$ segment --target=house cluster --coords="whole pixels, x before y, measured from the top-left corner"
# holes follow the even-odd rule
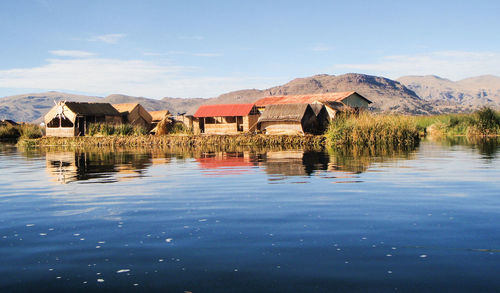
[[[195,134],[225,134],[254,133],[259,132],[267,134],[321,134],[340,111],[357,111],[368,108],[371,101],[354,91],[348,92],[301,95],[276,96],[264,97],[251,104],[227,104],[201,105],[194,114],[172,116],[168,110],[147,112],[140,104],[120,104],[69,102],[60,102],[45,115],[46,136],[82,136],[88,133],[89,125],[93,123],[110,123],[114,124],[127,123],[134,125],[140,125],[148,129],[153,133],[158,133],[159,122],[168,120],[173,123],[181,123]]]

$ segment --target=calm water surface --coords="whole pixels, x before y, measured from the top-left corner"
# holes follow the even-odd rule
[[[500,148],[497,142],[473,145],[424,142],[417,149],[407,152],[375,152],[368,150],[341,152],[323,151],[239,150],[235,152],[162,150],[69,150],[47,149],[22,151],[8,145],[0,145],[0,292],[334,292],[500,292]]]

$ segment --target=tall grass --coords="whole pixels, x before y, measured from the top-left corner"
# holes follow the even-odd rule
[[[94,123],[89,125],[88,134],[90,136],[136,136],[145,135],[148,133],[147,129],[142,126],[138,125],[124,124],[117,124],[119,125],[104,123]]]
[[[9,139],[13,140],[20,139],[34,139],[42,137],[42,130],[39,125],[33,124],[20,124],[22,125],[10,126],[11,125],[4,126],[0,126],[0,139]]]
[[[416,123],[413,117],[396,115],[375,115],[365,112],[357,114],[340,114],[330,125],[326,132],[328,144],[332,146],[364,146],[379,145],[394,146],[398,147],[403,146],[415,146],[419,141],[419,131]]]
[[[430,116],[425,116],[415,117],[416,123],[420,129],[425,129],[430,136],[435,138],[455,136],[481,136],[500,135],[500,113],[495,111],[491,108],[485,107],[471,114],[450,114]]]
[[[14,140],[20,137],[21,135],[19,128],[20,127],[9,126],[0,126],[0,139],[5,140]]]

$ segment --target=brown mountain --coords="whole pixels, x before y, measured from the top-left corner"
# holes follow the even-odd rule
[[[423,99],[433,104],[434,108],[442,112],[463,112],[472,111],[483,106],[491,106],[496,108],[500,108],[500,77],[489,75],[480,76],[457,81],[453,81],[436,76],[429,75],[427,76],[405,76],[398,79],[399,82],[415,92]]]
[[[372,111],[413,114],[423,114],[468,111],[480,105],[491,103],[496,106],[500,106],[500,78],[493,76],[483,76],[454,82],[433,76],[419,77],[404,77],[396,81],[382,77],[359,74],[346,74],[337,76],[323,74],[310,77],[294,79],[286,84],[262,90],[256,89],[241,90],[223,94],[215,98],[164,98],[160,100],[116,94],[104,97],[87,96],[53,92],[20,95],[0,98],[0,119],[12,119],[18,121],[39,121],[57,100],[78,101],[96,101],[115,103],[129,103],[136,102],[140,103],[148,110],[158,110],[167,109],[173,113],[193,113],[202,104],[227,103],[251,103],[264,96],[335,92],[342,91],[356,91],[374,102],[371,106]]]
[[[372,110],[379,112],[408,113],[415,114],[420,114],[435,113],[429,103],[423,100],[410,90],[396,81],[382,77],[359,74],[346,74],[338,76],[323,74],[310,77],[295,79],[286,84],[263,90],[249,89],[251,90],[242,90],[224,94],[214,99],[209,100],[205,103],[228,103],[233,102],[244,103],[253,102],[262,97],[277,95],[291,95],[317,93],[352,91],[356,91],[373,102],[371,105]]]

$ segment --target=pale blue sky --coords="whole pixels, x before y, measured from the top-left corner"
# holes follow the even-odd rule
[[[8,0],[0,2],[0,96],[51,90],[98,95],[119,93],[157,98],[168,96],[181,97],[210,97],[232,90],[247,88],[265,88],[286,82],[294,78],[324,73],[336,75],[351,72],[372,74],[395,78],[405,75],[433,74],[454,80],[484,74],[500,75],[500,3],[496,1],[188,1],[105,1]]]

